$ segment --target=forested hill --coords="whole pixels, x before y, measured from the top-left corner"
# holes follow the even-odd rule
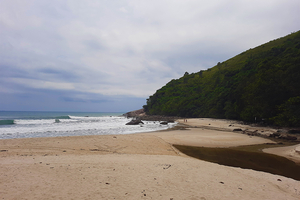
[[[143,106],[147,114],[154,115],[163,115],[187,117],[205,117],[235,119],[246,121],[259,121],[263,120],[281,126],[300,126],[300,30],[287,36],[280,38],[244,52],[207,70],[190,74],[186,72],[183,77],[176,80],[172,80],[147,99],[147,104]]]

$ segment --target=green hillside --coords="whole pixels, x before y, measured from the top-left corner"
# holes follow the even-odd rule
[[[277,125],[286,126],[300,126],[300,31],[299,31],[244,52],[207,70],[190,74],[186,72],[184,76],[176,80],[172,80],[147,99],[147,103],[144,107],[147,114],[154,115],[163,115],[187,117],[205,117],[235,119],[246,121],[259,121],[263,120]]]

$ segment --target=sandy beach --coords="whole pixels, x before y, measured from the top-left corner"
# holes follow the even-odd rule
[[[174,144],[207,147],[229,147],[255,144],[272,143],[270,139],[233,132],[233,129],[240,128],[250,130],[257,130],[265,134],[269,134],[276,131],[266,127],[254,127],[227,120],[203,119],[189,119],[185,123],[194,128],[185,128],[176,130],[124,135],[86,136],[42,138],[14,139],[0,140],[0,199],[149,199],[180,200],[185,199],[189,200],[234,199],[238,200],[243,199],[300,199],[300,181],[273,174],[246,169],[224,166],[192,158],[181,153],[172,146]],[[283,156],[295,161],[300,161],[299,144],[289,147],[274,148],[263,151]],[[183,119],[178,122],[184,123]]]

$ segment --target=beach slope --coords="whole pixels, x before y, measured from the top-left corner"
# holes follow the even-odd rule
[[[230,122],[195,120],[187,120],[190,125],[202,127],[202,128],[124,135],[90,136],[19,139],[0,140],[0,196],[4,199],[169,199],[188,199],[192,200],[203,199],[300,199],[300,182],[289,178],[257,171],[224,166],[195,159],[178,152],[171,144],[176,144],[215,147],[224,147],[271,142],[267,139],[234,133],[228,129]],[[205,128],[203,123],[209,123],[211,128]]]

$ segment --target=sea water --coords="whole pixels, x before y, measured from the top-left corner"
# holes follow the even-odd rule
[[[122,115],[124,113],[105,113],[85,112],[87,113],[79,112],[29,112],[21,111],[23,112],[9,111],[0,111],[0,139],[21,138],[46,137],[71,136],[94,135],[102,135],[127,134],[162,130],[173,127],[176,123],[170,123],[167,125],[162,125],[158,122],[150,121],[144,121],[144,124],[136,125],[127,125],[125,124],[132,120]]]

